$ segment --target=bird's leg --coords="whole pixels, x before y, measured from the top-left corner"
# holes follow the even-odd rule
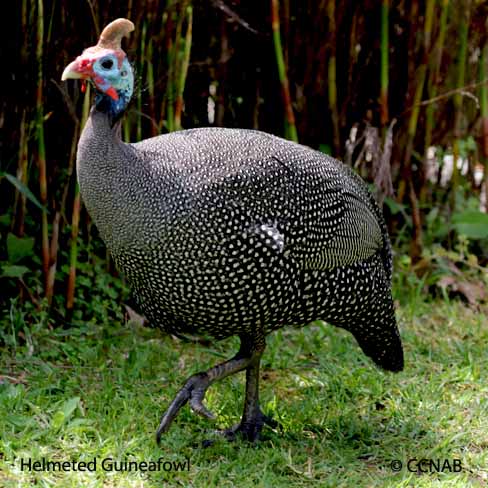
[[[263,413],[260,408],[259,403],[259,376],[260,360],[265,348],[265,342],[264,337],[254,337],[252,341],[248,343],[243,340],[241,348],[247,349],[251,359],[249,366],[246,369],[246,390],[243,413],[240,423],[233,427],[220,432],[229,439],[234,439],[235,435],[239,433],[247,440],[251,442],[257,440],[264,424],[266,424],[274,428],[279,424]]]
[[[167,432],[172,422],[181,408],[189,401],[190,406],[194,412],[209,418],[216,418],[203,404],[204,395],[209,386],[214,382],[245,369],[251,364],[252,358],[243,347],[241,339],[241,347],[238,353],[231,359],[215,366],[205,372],[198,373],[190,377],[179,391],[162,417],[156,435],[157,442],[159,443],[162,434]]]

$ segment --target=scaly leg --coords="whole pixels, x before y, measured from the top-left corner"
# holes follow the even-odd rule
[[[234,439],[236,434],[240,434],[245,439],[252,442],[258,440],[262,427],[266,424],[273,428],[277,427],[278,423],[263,413],[259,406],[259,371],[260,361],[264,347],[259,351],[255,351],[252,362],[246,369],[246,393],[243,414],[240,423],[231,428],[225,430],[220,432],[230,440]]]
[[[198,373],[190,377],[179,391],[162,418],[156,434],[158,444],[163,433],[167,432],[172,422],[181,408],[188,402],[194,412],[211,419],[216,417],[203,404],[205,393],[209,386],[216,381],[246,369],[246,396],[243,416],[241,422],[237,427],[223,431],[228,438],[233,437],[236,432],[241,432],[246,439],[255,440],[259,434],[264,423],[274,426],[277,425],[262,413],[259,407],[258,401],[259,363],[265,347],[264,335],[256,334],[253,338],[241,337],[241,346],[238,353],[231,359],[212,368],[205,372]]]
[[[203,405],[203,401],[206,390],[213,382],[224,378],[230,375],[238,372],[246,368],[250,361],[250,357],[242,357],[239,351],[235,357],[223,363],[219,364],[205,372],[198,373],[190,377],[179,391],[162,417],[156,435],[156,439],[159,445],[162,433],[167,432],[172,422],[181,408],[189,401],[190,407],[194,412],[211,419],[216,416]]]

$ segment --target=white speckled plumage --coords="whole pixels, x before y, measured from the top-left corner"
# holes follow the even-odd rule
[[[267,332],[285,325],[302,325],[318,318],[350,330],[368,355],[387,369],[399,369],[402,358],[390,292],[391,256],[389,240],[381,213],[363,181],[350,169],[338,161],[311,149],[258,131],[214,128],[194,129],[156,137],[134,144],[125,144],[119,139],[117,126],[112,128],[106,115],[94,109],[80,141],[78,156],[78,176],[83,199],[116,263],[126,276],[141,309],[152,324],[179,334],[203,334],[222,338],[263,327]]]
[[[189,378],[163,415],[157,433],[157,440],[167,430],[183,405],[188,402],[195,412],[213,418],[202,402],[211,383],[246,369],[246,393],[241,423],[223,432],[230,438],[239,433],[249,440],[256,440],[263,426],[276,424],[260,410],[258,397],[259,367],[267,333],[284,326],[301,326],[319,319],[349,330],[367,355],[383,368],[396,372],[403,368],[403,351],[396,323],[391,292],[392,261],[390,243],[381,211],[361,178],[340,162],[310,148],[255,130],[208,128],[180,131],[128,145],[120,140],[120,119],[132,93],[133,75],[119,41],[135,27],[128,19],[118,19],[105,27],[98,45],[88,49],[64,70],[62,77],[91,79],[97,90],[96,101],[78,144],[77,169],[82,197],[119,269],[125,274],[137,303],[151,325],[178,335],[203,336],[220,339],[238,334],[242,346],[233,358]]]

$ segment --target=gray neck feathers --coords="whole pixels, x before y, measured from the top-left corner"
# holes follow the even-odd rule
[[[119,150],[123,144],[120,138],[120,122],[116,123],[112,128],[111,123],[111,118],[106,114],[97,110],[93,107],[80,138],[77,157],[78,171],[88,169],[95,171],[99,170],[106,171],[111,168],[115,169],[115,161],[103,157],[106,153]]]
[[[109,248],[119,247],[123,244],[119,241],[125,239],[119,227],[129,223],[124,221],[130,218],[127,202],[131,189],[127,188],[127,182],[131,180],[131,173],[134,169],[136,156],[130,146],[123,143],[120,138],[120,122],[113,127],[109,116],[92,108],[90,116],[84,128],[79,142],[77,156],[77,171],[80,190],[83,200],[103,239]]]

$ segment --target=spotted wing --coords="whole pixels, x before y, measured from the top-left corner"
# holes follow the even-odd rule
[[[340,163],[326,164],[319,160],[303,166],[305,169],[297,173],[296,178],[303,180],[299,185],[290,180],[288,211],[291,217],[288,221],[288,232],[284,232],[289,255],[298,262],[301,269],[316,269],[325,270],[340,266],[347,266],[370,257],[383,248],[384,243],[381,225],[379,221],[375,204],[365,184],[357,177],[351,175]]]

